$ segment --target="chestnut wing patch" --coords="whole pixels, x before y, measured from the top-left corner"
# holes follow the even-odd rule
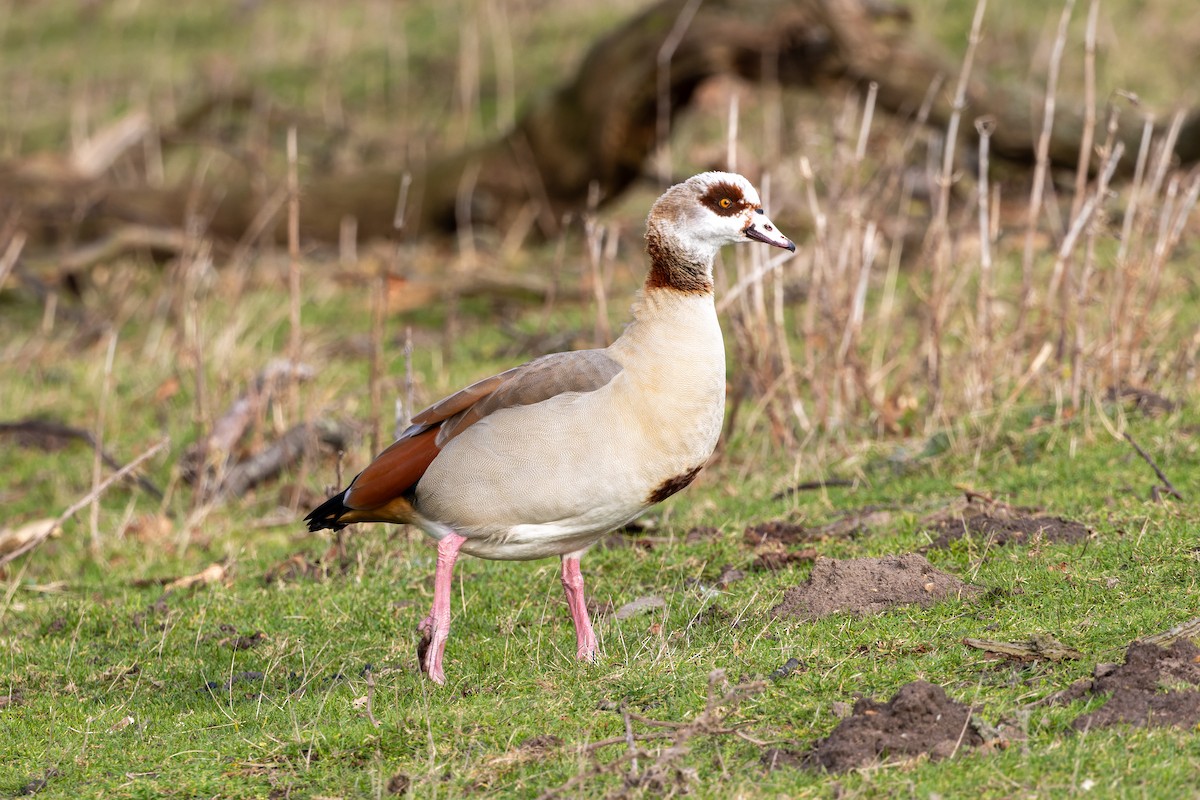
[[[431,427],[427,426],[410,434],[411,427],[405,434],[376,457],[353,481],[343,497],[343,502],[348,508],[359,511],[377,509],[402,496],[416,484],[440,451],[437,441],[437,426]]]
[[[568,392],[584,393],[597,390],[611,381],[621,370],[621,366],[602,350],[587,350],[548,355],[476,383],[438,402],[414,416],[412,425],[355,478],[345,496],[345,504],[354,509],[370,509],[380,507],[412,490],[445,444],[481,419],[501,409],[538,403]]]

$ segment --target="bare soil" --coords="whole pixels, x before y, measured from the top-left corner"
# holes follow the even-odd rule
[[[922,525],[937,536],[925,549],[944,548],[967,535],[990,542],[991,546],[1005,546],[1011,544],[1027,544],[1037,540],[1045,542],[1074,544],[1084,542],[1093,534],[1085,524],[1055,516],[1044,515],[1039,510],[1020,507],[994,501],[990,502],[973,496],[924,519]]]
[[[903,685],[893,698],[884,704],[865,697],[855,703],[852,714],[841,722],[828,737],[817,741],[807,751],[768,750],[761,759],[769,767],[791,765],[831,772],[844,772],[880,761],[901,761],[925,755],[936,761],[952,756],[961,749],[976,747],[984,743],[984,739],[971,722],[972,708],[949,698],[941,687],[923,680]]]
[[[817,558],[806,582],[789,590],[771,612],[772,618],[793,617],[805,620],[814,620],[839,612],[864,614],[879,613],[897,605],[908,604],[928,606],[946,598],[975,596],[983,591],[933,567],[923,555],[910,554],[842,560]]]
[[[865,506],[843,512],[830,522],[821,525],[809,526],[788,522],[784,520],[775,520],[748,526],[744,532],[744,542],[751,548],[774,544],[787,546],[837,538],[855,538],[892,523],[896,517],[893,510],[877,506]]]
[[[1081,715],[1071,725],[1077,730],[1124,724],[1139,727],[1177,727],[1188,729],[1200,724],[1200,649],[1188,639],[1179,639],[1165,647],[1143,642],[1132,642],[1126,652],[1125,663],[1120,665],[1102,664],[1097,666],[1094,678],[1078,682],[1056,697],[1055,702],[1070,702],[1080,698],[1109,694],[1109,700],[1097,710]]]
[[[775,520],[747,526],[743,535],[744,542],[749,546],[754,548],[770,545],[777,545],[790,546],[800,543],[812,541],[816,538],[811,529],[803,525],[788,522],[781,520]]]

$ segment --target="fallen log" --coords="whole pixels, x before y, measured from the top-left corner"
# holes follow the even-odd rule
[[[406,237],[451,231],[464,224],[502,227],[532,217],[543,232],[552,233],[566,214],[614,200],[641,174],[646,161],[706,79],[731,74],[751,82],[777,81],[784,86],[821,89],[847,82],[878,85],[877,108],[897,114],[913,115],[935,83],[958,73],[957,64],[912,33],[905,9],[874,0],[705,0],[661,0],[601,38],[588,51],[575,74],[545,98],[534,102],[509,132],[492,141],[410,168],[312,177],[302,189],[300,229],[304,237],[336,243],[347,219],[354,219],[359,239],[394,237],[398,206],[403,208],[401,224]],[[258,225],[282,242],[287,228],[279,208],[261,218],[276,189],[232,168],[173,188],[113,187],[75,175],[60,179],[61,192],[40,192],[23,177],[33,207],[23,217],[43,223],[55,212],[86,216],[104,226],[136,224],[153,228],[181,227],[189,216],[201,220],[211,235],[237,241]],[[970,116],[994,119],[991,138],[992,155],[1027,164],[1034,163],[1041,104],[1032,90],[975,79],[965,94]],[[1051,163],[1074,169],[1085,129],[1084,114],[1061,101],[1048,151]],[[1200,160],[1200,111],[1188,112],[1173,144],[1176,161],[1185,164]],[[1126,113],[1118,121],[1117,138],[1133,153],[1141,140],[1143,120]],[[929,124],[943,128],[952,113],[952,98],[938,91],[929,110]],[[973,125],[962,125],[963,136],[976,137]],[[0,164],[0,187],[7,180]]]

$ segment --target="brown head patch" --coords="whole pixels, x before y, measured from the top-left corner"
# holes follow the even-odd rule
[[[685,488],[690,484],[701,470],[703,464],[692,469],[663,481],[647,498],[649,505],[659,503]]]
[[[720,216],[733,216],[744,211],[752,205],[747,201],[740,187],[734,184],[724,181],[720,181],[713,184],[701,198],[701,203]]]

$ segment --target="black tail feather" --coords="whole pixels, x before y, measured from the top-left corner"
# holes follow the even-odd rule
[[[350,510],[344,503],[345,490],[330,498],[312,511],[305,519],[308,525],[309,530],[313,532],[324,529],[341,530],[348,525],[340,521],[342,516]]]

